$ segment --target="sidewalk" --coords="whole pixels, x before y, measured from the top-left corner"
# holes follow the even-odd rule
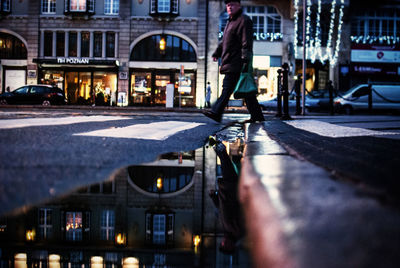
[[[399,267],[400,263],[398,256],[400,245],[400,211],[397,205],[381,203],[380,196],[387,196],[388,190],[391,197],[397,197],[384,185],[376,192],[370,190],[376,186],[372,182],[361,183],[345,179],[345,174],[336,174],[329,171],[329,164],[324,168],[311,163],[317,161],[303,152],[312,150],[317,158],[330,153],[323,145],[328,139],[315,142],[317,138],[306,140],[307,132],[295,131],[281,120],[271,120],[261,124],[246,124],[245,132],[246,146],[242,165],[239,195],[245,215],[248,234],[255,267],[368,267]],[[304,151],[289,142],[301,133],[300,139],[308,144]],[[342,154],[349,154],[339,150],[337,155],[321,160],[321,163],[331,162]],[[327,146],[339,146],[337,139],[329,139],[336,142]],[[399,172],[392,169],[386,174]],[[395,158],[392,163],[400,163]],[[371,165],[371,161],[363,164]],[[279,141],[271,139],[270,135]],[[360,176],[366,176],[362,171]]]

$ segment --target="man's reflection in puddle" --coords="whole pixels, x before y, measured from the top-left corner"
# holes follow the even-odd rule
[[[217,137],[210,137],[209,143],[214,149],[220,160],[222,173],[222,177],[217,177],[217,183],[218,189],[209,193],[214,203],[219,210],[220,220],[223,228],[224,236],[219,247],[220,251],[227,254],[233,254],[236,249],[236,245],[239,240],[244,234],[244,228],[242,224],[243,222],[240,211],[240,207],[237,195],[238,187],[238,180],[239,180],[237,167],[233,162],[227,153],[227,149],[223,142]]]

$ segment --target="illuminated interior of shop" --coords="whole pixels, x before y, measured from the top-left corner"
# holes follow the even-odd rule
[[[65,93],[67,100],[69,104],[91,104],[95,103],[97,105],[115,105],[117,100],[116,101],[117,83],[117,76],[115,73],[99,72],[93,72],[93,85],[91,80],[92,72],[66,72],[65,77]]]

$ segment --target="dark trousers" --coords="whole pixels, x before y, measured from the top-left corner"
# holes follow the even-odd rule
[[[239,239],[243,236],[244,232],[244,228],[242,214],[241,216],[240,206],[238,198],[238,184],[239,180],[238,173],[233,163],[225,150],[216,150],[217,154],[221,161],[222,177],[218,179],[218,191],[220,214],[220,218],[223,228],[225,237],[235,241]]]
[[[212,112],[222,117],[223,112],[229,101],[230,96],[231,96],[240,77],[240,73],[226,73],[223,82],[223,88],[222,93],[212,108]],[[246,106],[251,116],[251,119],[257,121],[263,121],[264,119],[261,108],[255,95],[244,98],[245,100]]]

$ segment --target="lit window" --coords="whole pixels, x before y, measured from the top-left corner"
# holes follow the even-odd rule
[[[39,238],[42,239],[47,239],[52,237],[52,231],[53,229],[52,220],[53,222],[52,218],[53,212],[52,214],[52,209],[44,208],[40,209],[39,210],[39,222],[38,226],[39,232]]]
[[[93,14],[95,10],[95,0],[65,0],[65,12],[68,13],[89,13]]]
[[[178,0],[151,0],[150,7],[150,14],[153,15],[178,15],[179,11],[179,4]]]
[[[105,0],[104,5],[104,13],[107,15],[117,15],[119,12],[119,0]]]
[[[82,239],[83,223],[82,212],[66,212],[66,223],[65,227],[66,233],[66,240],[73,241],[81,241]]]
[[[56,0],[42,0],[42,4],[41,6],[42,14],[55,14],[56,12]]]
[[[113,210],[103,210],[102,214],[101,223],[101,239],[104,240],[114,240],[115,219],[115,215]]]
[[[353,15],[351,23],[351,41],[354,43],[373,44],[377,44],[392,45],[400,42],[399,27],[400,29],[400,9],[393,9],[389,10],[384,8],[378,10],[369,12],[361,11]]]

